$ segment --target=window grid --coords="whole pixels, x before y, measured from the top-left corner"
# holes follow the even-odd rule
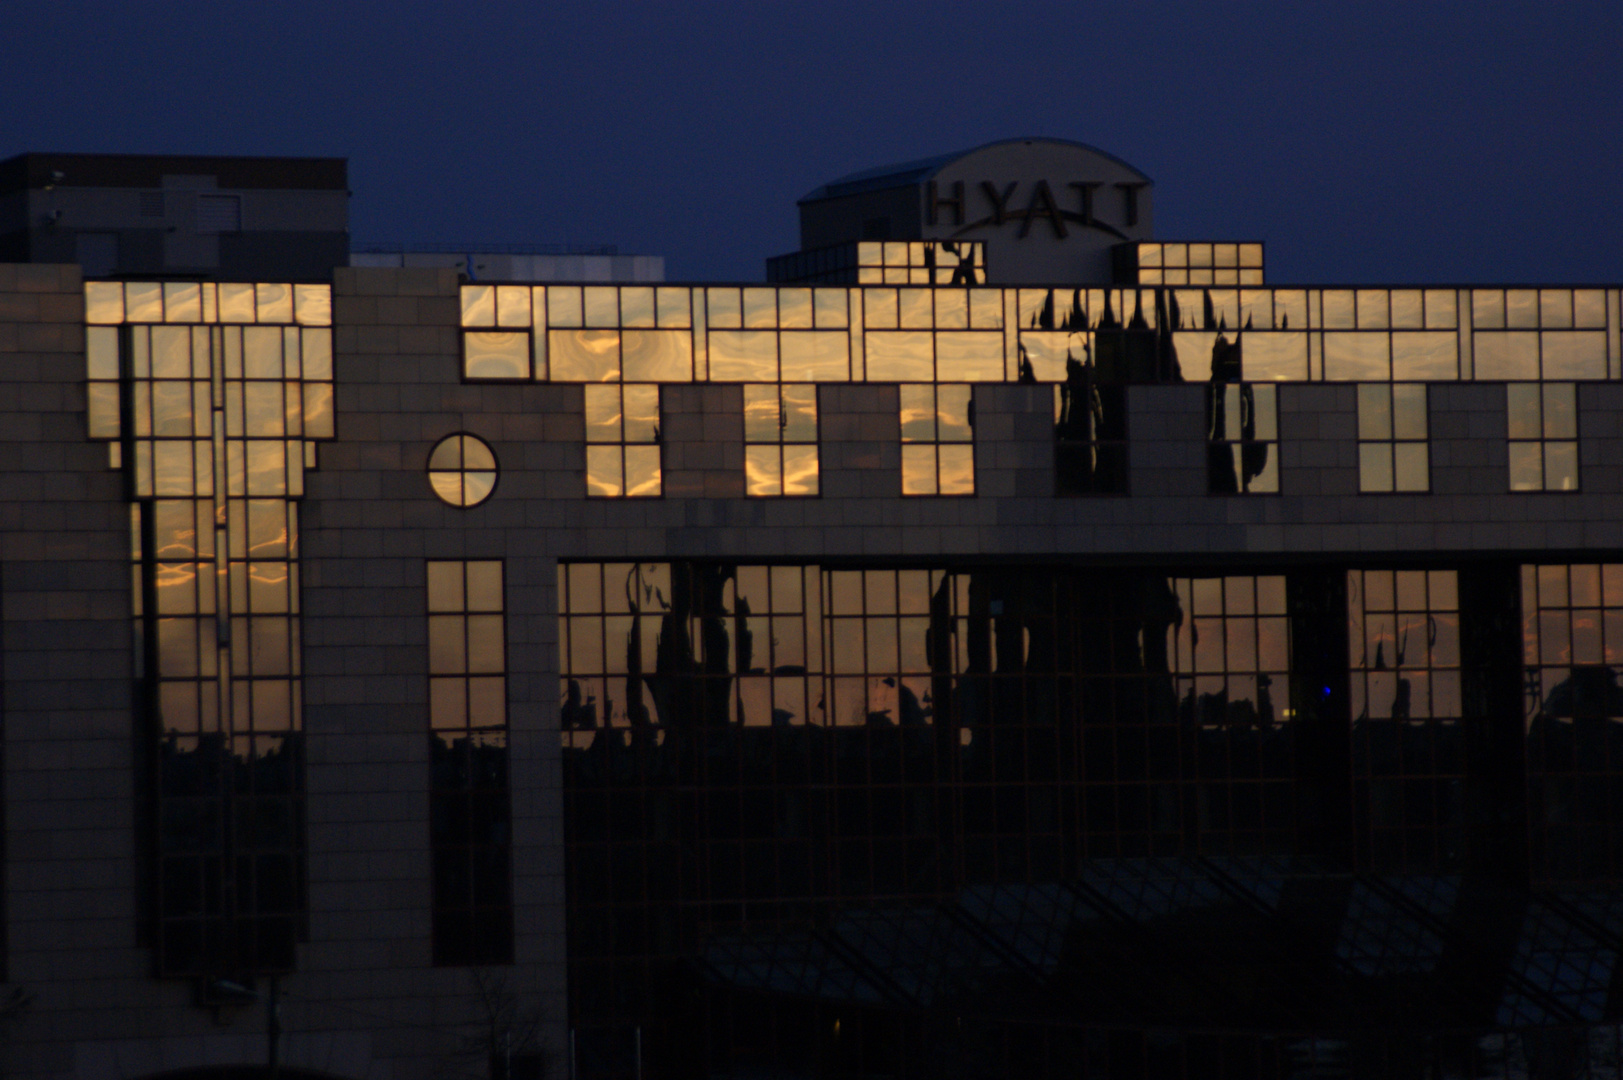
[[[1208,444],[1208,490],[1214,494],[1278,493],[1279,489],[1277,400],[1276,387],[1271,384],[1232,383],[1211,383],[1207,389]]]
[[[1576,491],[1579,487],[1576,393],[1575,383],[1508,383],[1506,387],[1509,467],[1510,491]]]
[[[1426,492],[1430,490],[1428,386],[1421,383],[1363,383],[1357,389],[1359,471],[1360,491],[1367,493]]]
[[[500,964],[513,962],[513,911],[511,889],[511,802],[509,782],[503,563],[488,561],[431,561],[427,563],[430,780],[434,962],[439,965]]]
[[[91,436],[117,441],[111,463],[129,468],[135,654],[153,744],[151,786],[154,814],[153,923],[158,970],[166,975],[240,978],[293,968],[296,941],[304,934],[304,827],[298,504],[305,470],[315,466],[315,440],[332,437],[330,291],[326,286],[213,283],[91,282],[85,286]]]
[[[1348,572],[1348,593],[1353,781],[1361,864],[1379,870],[1458,867],[1465,855],[1464,782],[1458,586],[1454,570],[1354,570]]]
[[[1263,245],[1259,243],[1218,243],[1140,242],[1125,246],[1132,263],[1129,269],[1137,283],[1147,285],[1237,285],[1260,286],[1263,282]]]
[[[662,495],[662,472],[659,386],[650,384],[596,384],[584,387],[586,430],[586,496],[596,498],[650,498]]]
[[[816,496],[820,493],[817,394],[816,384],[745,384],[744,407],[746,495],[760,497],[783,496]]]
[[[907,496],[967,496],[975,493],[972,386],[960,384],[904,384],[899,385],[902,495]]]
[[[1470,380],[1573,380],[1618,377],[1621,350],[1605,314],[1619,302],[1617,290],[1279,289],[1256,286],[1135,286],[1110,289],[934,288],[908,278],[915,293],[970,294],[970,330],[1003,331],[1004,371],[968,381],[1015,381],[1025,376],[1015,355],[1021,346],[1046,356],[1039,335],[1052,329],[1027,320],[1024,312],[1075,306],[1086,321],[1070,328],[1078,334],[1115,326],[1164,338],[1159,347],[1176,357],[1185,379],[1204,382],[1213,332],[1244,330],[1247,380],[1420,382]],[[862,311],[894,312],[894,287],[468,286],[463,291],[464,376],[470,380],[531,378],[561,382],[786,381],[907,381],[868,371]],[[955,303],[937,299],[935,319],[903,319],[900,328],[952,333],[966,328]],[[835,342],[818,340],[818,333],[849,329],[850,356],[832,360]],[[1064,381],[1063,365],[1036,366],[1037,381]],[[793,371],[794,356],[809,354],[815,375]],[[707,359],[714,348],[723,354],[723,371],[711,372]],[[869,329],[898,328],[881,315]],[[1020,320],[1002,318],[1013,307],[1022,311]],[[786,366],[778,375],[779,337]]]
[[[1623,847],[1614,825],[1623,806],[1623,692],[1617,676],[1623,665],[1623,565],[1616,564],[1524,565],[1521,572],[1531,849],[1534,877],[1542,880],[1605,879],[1623,875]]]
[[[1195,842],[1202,853],[1231,855],[1290,850],[1294,840],[1294,741],[1290,702],[1290,644],[1284,576],[1176,578],[1171,581],[1182,617],[1169,633],[1178,700],[1177,722],[1192,733],[1194,748],[1191,777]]]

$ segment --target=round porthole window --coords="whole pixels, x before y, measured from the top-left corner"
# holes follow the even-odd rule
[[[444,502],[457,507],[473,507],[487,499],[493,491],[497,481],[497,464],[494,454],[486,443],[473,435],[457,434],[443,439],[434,447],[428,463],[429,479],[434,491]]]

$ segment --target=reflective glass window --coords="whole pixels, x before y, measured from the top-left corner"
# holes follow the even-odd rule
[[[1576,390],[1573,383],[1508,383],[1506,387],[1509,465],[1510,491],[1575,491],[1579,489]]]
[[[660,396],[658,384],[630,384],[587,385],[584,396],[587,445],[585,451],[587,496],[601,498],[656,497],[662,494],[662,477]]]
[[[1357,387],[1360,490],[1364,492],[1424,492],[1429,490],[1429,425],[1427,386],[1419,383],[1365,383]]]
[[[1458,584],[1454,570],[1353,570],[1347,575],[1351,680],[1352,760],[1360,842],[1372,864],[1383,869],[1457,866],[1464,855],[1463,784],[1464,765]]]
[[[820,493],[816,386],[809,384],[747,384],[744,388],[746,493],[751,496],[812,496]]]
[[[1208,490],[1214,494],[1278,493],[1279,483],[1277,396],[1273,384],[1234,383],[1210,383],[1207,388]]]
[[[485,501],[494,491],[498,474],[496,458],[487,444],[474,435],[459,434],[449,436],[437,443],[431,452],[428,464],[428,476],[431,487],[439,498],[450,505],[465,508],[476,506]]]
[[[431,561],[427,563],[430,842],[432,889],[432,934],[434,962],[439,965],[503,964],[512,962],[513,922],[511,887],[511,813],[509,783],[503,563],[492,561]]]

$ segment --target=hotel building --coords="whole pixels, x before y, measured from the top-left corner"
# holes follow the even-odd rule
[[[1623,533],[1623,351],[1618,287],[1340,287],[1266,282],[1262,243],[1154,240],[1152,182],[1128,164],[1081,144],[1032,138],[843,177],[801,200],[802,250],[769,260],[766,285],[475,281],[451,268],[346,266],[324,248],[279,275],[180,252],[166,270],[57,255],[0,267],[0,692],[4,710],[2,1065],[17,1077],[286,1077],[1111,1076],[1613,1076],[1623,1061]],[[0,164],[28,234],[94,232],[157,193],[274,186],[206,158],[149,162],[99,203],[67,169]],[[332,163],[303,163],[313,189]]]

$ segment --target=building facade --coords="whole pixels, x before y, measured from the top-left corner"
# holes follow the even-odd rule
[[[1,426],[0,613],[3,617],[5,1067],[18,1076],[234,1075],[274,1060],[288,1076],[421,1077],[549,1070],[552,1076],[1586,1076],[1619,1070],[1623,725],[1623,311],[1618,287],[1322,287],[1264,284],[1261,244],[1150,240],[1148,180],[1113,158],[1071,143],[1019,140],[827,184],[802,204],[807,250],[773,260],[767,284],[470,282],[449,268],[357,267],[249,281],[92,277],[62,264],[0,266],[0,352],[10,392]]]

